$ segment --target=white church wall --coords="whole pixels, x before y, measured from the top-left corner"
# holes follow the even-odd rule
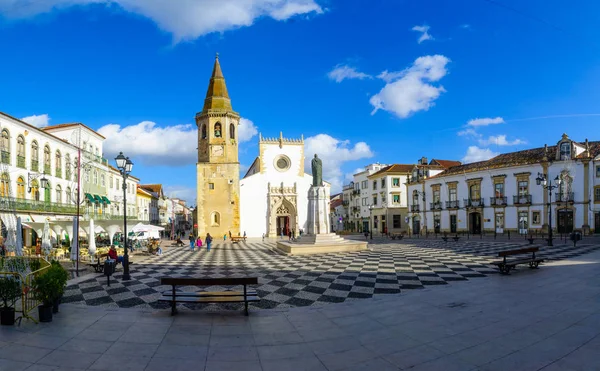
[[[259,174],[254,175],[240,180],[240,230],[243,235],[245,231],[248,237],[260,237],[266,232],[267,220],[267,201],[266,197],[267,191],[267,183],[264,178]]]

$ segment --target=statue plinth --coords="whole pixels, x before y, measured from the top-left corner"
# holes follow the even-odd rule
[[[307,232],[309,235],[328,234],[330,230],[329,210],[330,206],[330,201],[329,188],[321,186],[311,186],[308,192],[308,218]]]

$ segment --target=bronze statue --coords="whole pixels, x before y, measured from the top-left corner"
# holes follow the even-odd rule
[[[316,187],[321,187],[323,182],[322,175],[322,161],[318,157],[316,153],[311,163],[313,181],[312,185]]]

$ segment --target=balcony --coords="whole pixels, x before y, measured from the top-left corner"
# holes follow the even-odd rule
[[[35,172],[38,172],[39,170],[39,161],[37,160],[32,160],[31,163],[31,170]]]
[[[352,212],[358,213],[359,211],[360,213],[360,208],[355,206],[356,207],[352,207]]]
[[[442,202],[438,201],[439,202],[431,202],[430,205],[430,209],[433,210],[442,210]]]
[[[4,164],[10,164],[10,152],[6,151],[1,151],[1,162]]]
[[[84,155],[83,157],[87,160],[89,160],[104,164],[104,165],[108,165],[108,160],[107,160],[101,156],[93,154],[93,153],[86,151],[84,151]]]
[[[349,205],[349,201],[345,200],[343,200],[342,203],[343,206],[348,206]]]
[[[562,192],[556,194],[556,201],[559,202],[573,202],[574,200],[574,193],[572,192],[568,192],[564,193]]]
[[[4,198],[0,208],[7,210],[10,209],[23,212],[28,212],[32,211],[74,215],[77,211],[77,207],[73,204],[48,202],[15,198]]]
[[[501,197],[490,197],[490,205],[493,206],[506,206],[507,204],[507,197],[505,196]]]
[[[464,204],[465,202],[466,207],[471,207],[475,208],[482,207],[484,206],[484,202],[482,198],[472,198],[470,199],[464,199]]]
[[[410,206],[411,212],[419,212],[420,210],[420,208],[418,204],[416,205],[412,205]]]
[[[456,209],[460,208],[460,204],[458,200],[453,200],[455,201],[446,201],[446,208],[449,209]]]
[[[360,195],[360,190],[354,190],[352,193],[352,195]]]
[[[26,168],[26,164],[25,157],[20,155],[17,155],[17,167],[25,169]]]
[[[521,195],[517,195],[513,196],[513,204],[518,205],[528,205],[532,203],[532,195],[528,194],[523,194]]]

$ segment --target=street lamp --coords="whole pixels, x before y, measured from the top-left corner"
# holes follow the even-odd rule
[[[554,184],[548,182],[547,178],[548,178],[547,174],[538,173],[538,177],[536,179],[536,184],[541,185],[544,189],[548,190],[548,200],[547,207],[548,205],[549,224],[548,222],[549,227],[549,231],[548,246],[553,246],[552,227],[552,214],[551,203],[552,191],[560,186],[563,180],[557,175],[554,180]]]
[[[124,235],[124,247],[123,266],[124,270],[122,280],[130,280],[129,266],[128,249],[127,221],[126,195],[126,191],[127,187],[126,180],[132,170],[133,162],[129,158],[124,156],[121,151],[115,159],[118,168],[123,178],[123,182],[122,187],[124,200],[123,198],[124,209],[123,207],[124,223],[123,233]]]
[[[372,204],[368,206],[368,207],[370,214],[369,223],[370,221],[370,226],[369,230],[370,234],[370,238],[372,241],[373,237],[373,225],[372,214],[372,210],[375,208],[373,204]]]
[[[31,193],[32,189],[32,181],[40,177],[41,175],[40,184],[42,189],[46,189],[48,185],[48,179],[44,176],[46,175],[45,173],[41,174],[37,173],[28,173],[28,193]]]

